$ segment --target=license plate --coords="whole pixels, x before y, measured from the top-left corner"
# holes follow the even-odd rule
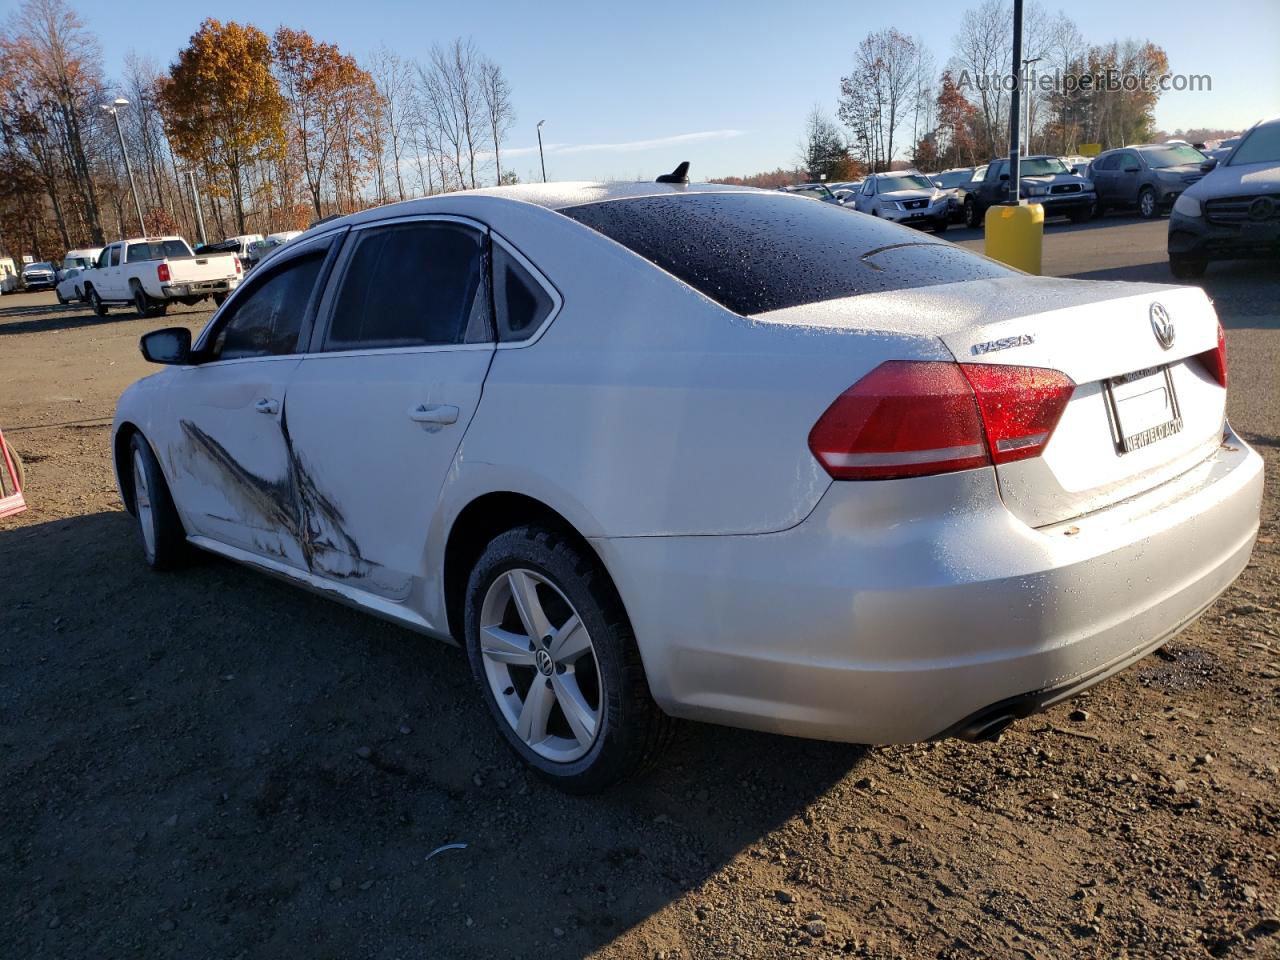
[[[1241,238],[1251,242],[1264,243],[1274,242],[1280,238],[1280,224],[1261,222],[1246,222],[1241,225]]]
[[[1158,366],[1137,371],[1104,381],[1104,388],[1114,441],[1120,453],[1125,454],[1146,447],[1181,431],[1183,423],[1171,374],[1168,366]]]

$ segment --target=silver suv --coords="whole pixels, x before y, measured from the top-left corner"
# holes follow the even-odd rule
[[[932,226],[936,233],[945,231],[950,218],[950,206],[948,194],[940,189],[925,175],[912,171],[875,174],[867,177],[857,195],[855,205],[858,211],[910,226]]]

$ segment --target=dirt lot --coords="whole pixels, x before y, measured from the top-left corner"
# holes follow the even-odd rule
[[[996,744],[945,743],[870,750],[687,725],[662,770],[600,798],[568,799],[527,776],[509,759],[474,691],[461,653],[215,559],[174,575],[149,574],[116,497],[107,451],[108,420],[121,387],[146,371],[135,346],[139,333],[178,320],[198,327],[206,315],[193,310],[160,321],[113,315],[104,321],[36,294],[0,300],[0,424],[27,461],[31,511],[0,524],[0,958],[121,958],[734,957],[831,956],[976,958],[1280,956],[1280,702],[1280,395],[1280,277],[1245,266],[1213,269],[1207,282],[1230,331],[1233,422],[1269,460],[1262,538],[1248,572],[1196,625],[1162,651],[1078,701],[1017,725]],[[1046,263],[1098,242],[1065,230]],[[1152,225],[1120,224],[1142,240]]]

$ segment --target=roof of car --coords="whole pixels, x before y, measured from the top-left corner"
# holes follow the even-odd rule
[[[533,204],[556,210],[595,202],[642,197],[696,193],[729,192],[772,193],[754,188],[712,183],[664,184],[653,182],[603,182],[579,181],[492,187],[457,192],[454,196],[493,196]]]

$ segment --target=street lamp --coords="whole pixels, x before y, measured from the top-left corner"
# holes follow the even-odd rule
[[[1026,82],[1029,78],[1027,71],[1028,65],[1042,61],[1042,57],[1026,58],[1021,59],[1024,88],[1023,92],[1026,100],[1025,153],[1030,153],[1032,131],[1031,126],[1032,100],[1030,88],[1026,88]]]
[[[546,120],[540,120],[536,125],[542,174],[543,183],[547,182],[545,166],[545,158],[543,154],[543,147],[541,133],[541,129]]]
[[[119,110],[129,106],[129,101],[122,97],[118,97],[110,104],[99,105],[101,110],[112,115],[115,121],[120,144],[140,226],[141,235],[146,235],[145,223],[141,205],[125,143],[119,118]]]

